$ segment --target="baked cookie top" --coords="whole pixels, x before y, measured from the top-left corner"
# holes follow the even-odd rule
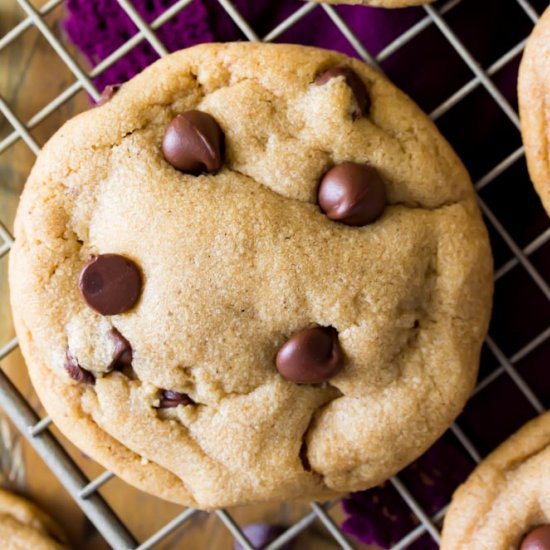
[[[23,498],[0,489],[0,544],[3,549],[10,550],[22,550],[26,549],[41,550],[58,550],[67,549],[65,536],[57,525],[37,507]]]
[[[550,214],[550,6],[541,17],[527,43],[519,71],[518,92],[522,132],[528,166],[531,178],[547,212]]]
[[[550,411],[528,423],[493,452],[476,468],[469,478],[455,493],[444,523],[441,549],[446,550],[513,550],[547,550],[550,545]]]
[[[324,497],[377,484],[418,456],[448,427],[466,401],[476,377],[480,347],[487,328],[492,292],[492,264],[488,241],[466,170],[430,120],[406,97],[376,71],[339,53],[297,46],[234,43],[202,45],[167,56],[124,85],[109,102],[67,122],[45,146],[26,184],[16,220],[16,242],[10,257],[11,296],[17,332],[37,393],[59,428],[85,452],[133,484],[167,499],[204,508],[256,501]]]

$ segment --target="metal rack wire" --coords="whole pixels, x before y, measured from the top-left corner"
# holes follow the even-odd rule
[[[138,543],[97,491],[115,476],[107,471],[92,480],[87,479],[49,429],[51,421],[48,417],[41,419],[4,373],[0,370],[0,403],[16,426],[25,436],[65,488],[111,546],[116,549],[150,549],[193,517],[197,511],[188,507],[146,540]],[[464,0],[451,0],[438,7],[426,6],[423,18],[398,37],[375,56],[371,55],[335,8],[327,5],[305,4],[261,38],[254,31],[230,0],[217,0],[248,40],[273,41],[314,10],[323,10],[360,57],[366,62],[376,66],[404,46],[429,26],[435,26],[471,70],[472,79],[430,113],[435,121],[480,86],[486,90],[515,127],[519,129],[519,118],[514,109],[490,78],[521,52],[525,45],[525,38],[484,71],[445,20],[444,15]],[[38,11],[26,0],[17,0],[27,17],[0,39],[0,50],[4,49],[31,27],[36,27],[75,76],[76,81],[27,121],[21,121],[1,96],[0,111],[14,130],[0,142],[0,154],[20,140],[24,141],[34,154],[38,154],[41,148],[30,133],[33,128],[80,91],[84,90],[96,100],[99,94],[93,83],[94,79],[142,41],[147,41],[160,57],[169,53],[154,32],[194,0],[179,0],[148,25],[128,0],[117,0],[137,28],[137,33],[89,72],[84,70],[47,26],[43,18],[64,1],[50,0]],[[550,240],[549,228],[522,249],[515,241],[485,201],[479,196],[479,204],[487,220],[513,253],[514,257],[501,266],[494,276],[497,280],[520,264],[550,302],[550,286],[530,260],[531,255]],[[545,408],[514,365],[550,338],[550,326],[509,358],[489,335],[486,344],[500,365],[479,383],[475,391],[479,392],[501,376],[509,376],[538,414]],[[438,543],[440,539],[438,525],[446,511],[447,505],[430,517],[422,508],[399,477],[395,476],[389,481],[419,521],[419,525],[393,546],[394,550],[404,549],[427,533]],[[277,550],[317,519],[323,524],[341,548],[352,549],[351,544],[326,511],[335,503],[311,504],[311,512],[293,525],[268,546],[268,550]],[[524,155],[522,146],[503,159],[474,184],[478,191],[501,175]],[[246,550],[254,550],[240,527],[226,510],[213,512]],[[456,422],[450,429],[474,461],[479,463],[481,454]],[[0,258],[8,254],[14,240],[6,227],[0,222]],[[531,21],[536,24],[538,14],[528,0],[515,0]],[[17,346],[17,339],[0,344],[0,360],[5,359]]]

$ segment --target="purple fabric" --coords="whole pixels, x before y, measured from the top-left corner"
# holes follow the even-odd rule
[[[357,537],[361,542],[378,546],[382,548],[389,548],[410,532],[420,523],[391,484],[387,482],[382,486],[366,491],[351,494],[343,500],[343,506],[349,517],[343,524],[344,531]],[[456,441],[448,435],[441,439],[421,457],[400,473],[400,479],[423,509],[430,515],[434,515],[447,504],[456,486],[463,482],[474,467],[474,463]],[[408,548],[418,550],[436,550],[437,546],[428,536],[412,543]]]
[[[432,109],[472,77],[469,69],[458,57],[436,28],[431,26],[412,41],[413,48],[403,48],[384,62],[382,67],[395,82],[403,87],[427,110]],[[85,55],[91,64],[95,65],[136,33],[136,28],[115,0],[67,0],[66,33]],[[156,32],[169,51],[175,50],[202,42],[238,40],[244,37],[217,0],[195,0]],[[462,8],[472,2],[464,0],[459,8],[451,11],[449,17],[461,39],[470,46],[478,59],[491,63],[500,53],[505,42],[510,48],[517,34],[521,35],[520,25],[510,24],[503,29],[492,23],[500,0],[484,0],[482,10],[477,4],[475,20]],[[421,8],[386,10],[353,6],[343,6],[338,8],[341,15],[371,53],[376,54],[425,15]],[[300,43],[330,48],[352,55],[357,55],[347,40],[330,20],[324,10],[317,8],[279,37],[278,42]],[[263,36],[277,24],[304,4],[299,0],[234,0],[235,5],[259,36]],[[156,59],[157,55],[144,40],[120,61],[95,80],[99,87],[126,80]],[[151,22],[176,0],[135,0],[133,4],[146,21]],[[508,14],[499,6],[502,15],[498,20],[515,22],[518,18]],[[509,91],[513,89],[515,80],[513,75],[506,86]]]
[[[136,27],[115,0],[67,0],[67,16],[64,23],[65,30],[69,38],[82,52],[93,67],[123,44],[136,33]],[[195,1],[181,11],[179,15],[171,19],[159,29],[158,36],[170,52],[203,42],[211,42],[213,38],[204,3]],[[95,79],[95,84],[100,90],[109,84],[125,82],[159,57],[147,41],[143,41],[120,60]],[[175,2],[172,0],[134,0],[133,5],[148,24]]]
[[[127,41],[136,31],[136,27],[115,0],[67,0],[67,15],[64,27],[69,38],[84,54],[93,67]],[[158,30],[157,34],[170,52],[202,42],[239,40],[245,38],[216,0],[195,0]],[[371,53],[375,54],[422,17],[424,13],[417,8],[394,11],[349,6],[340,8],[341,14]],[[323,10],[317,9],[284,33],[279,42],[299,43],[331,48],[352,55],[357,55],[347,40],[330,20]],[[268,33],[274,26],[304,4],[299,0],[235,0],[235,5],[260,37]],[[159,57],[145,40],[94,80],[101,90],[105,85],[125,81]],[[146,21],[151,22],[176,0],[134,0],[133,5]],[[432,67],[426,66],[414,76],[420,84],[432,71]],[[390,60],[385,70],[391,70],[393,64]],[[416,71],[414,63],[411,70]]]
[[[381,64],[386,74],[427,112],[431,112],[472,79],[472,72],[436,27],[430,25],[405,46],[388,56]],[[520,133],[483,87],[478,86],[459,103],[438,119],[437,124],[467,166],[474,180],[480,178],[521,145]],[[463,0],[443,17],[483,68],[488,68],[530,33],[533,24],[514,0]],[[494,314],[489,333],[509,358],[550,325],[550,304],[520,264],[496,282]],[[536,413],[509,377],[502,375],[472,398],[458,422],[482,454],[488,453]],[[387,483],[378,488],[350,495],[343,503],[348,517],[342,528],[362,542],[388,548],[417,525],[418,521],[391,485]],[[525,163],[522,158],[479,193],[518,245],[524,247],[550,226],[528,176]],[[115,0],[67,0],[67,16],[64,26],[68,36],[93,67],[136,33],[136,28]],[[455,487],[464,480],[474,465],[452,434],[448,433],[422,457],[399,475],[426,513],[433,514],[447,503]],[[195,0],[156,32],[170,52],[202,42],[238,40],[245,38],[216,0]],[[398,36],[425,16],[423,9],[382,10],[357,6],[339,6],[337,10],[372,55],[379,53]],[[356,56],[354,50],[321,8],[317,8],[283,34],[277,41],[325,47]],[[299,0],[233,0],[235,5],[261,38],[304,3]],[[550,345],[548,341],[522,359],[517,367],[546,407],[550,407],[550,378],[548,368]],[[127,80],[158,58],[152,48],[144,41],[94,80],[98,88]],[[519,60],[518,55],[491,78],[513,108],[517,108],[516,85]],[[139,12],[149,23],[176,0],[131,0]],[[488,226],[497,270],[513,257],[511,250],[489,223]],[[531,256],[536,268],[550,281],[550,241]],[[488,350],[483,351],[480,378],[493,374],[499,364]],[[427,534],[409,547],[419,550],[430,550],[436,546]],[[529,0],[541,14],[549,0]]]

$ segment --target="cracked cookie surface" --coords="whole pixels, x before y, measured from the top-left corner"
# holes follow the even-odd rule
[[[377,484],[418,456],[447,428],[467,400],[476,376],[481,343],[486,332],[492,292],[492,264],[488,241],[466,170],[430,121],[412,102],[372,68],[334,52],[289,45],[217,44],[200,46],[167,56],[124,85],[109,102],[66,123],[44,148],[25,187],[16,222],[16,243],[9,259],[12,302],[18,335],[37,393],[59,428],[88,454],[131,483],[164,498],[202,508],[281,499],[322,499]],[[370,164],[384,181],[387,204],[380,218],[364,227],[351,227],[328,218],[317,205],[318,182],[331,167],[348,162]],[[218,172],[193,176],[176,170],[163,157],[161,141],[175,115],[197,109],[214,117],[225,136],[224,162]],[[89,308],[79,293],[78,278],[91,256],[118,253],[139,267],[142,287],[137,304],[123,313],[106,317]],[[345,361],[330,380],[319,384],[300,384],[284,379],[274,366],[276,353],[291,335],[313,325],[335,328]],[[357,118],[353,93],[342,76],[316,85],[316,77],[336,65],[351,68],[365,84],[370,98],[369,114]]]
[[[4,490],[0,490],[0,543],[2,548],[8,550],[22,550],[26,549],[41,550],[62,550],[67,548],[65,535],[51,518],[34,505],[21,497]]]
[[[520,67],[518,83],[518,95],[521,119],[522,134],[530,176],[546,210],[550,214],[550,7],[548,7],[536,25],[527,43]]]
[[[442,550],[543,550],[549,547],[547,538],[545,546],[539,539],[539,544],[530,545],[527,535],[542,528],[550,531],[550,415],[549,411],[528,423],[487,457],[476,469],[469,478],[456,492],[445,520],[441,546]]]

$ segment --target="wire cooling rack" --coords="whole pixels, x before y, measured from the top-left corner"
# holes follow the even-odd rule
[[[315,10],[323,10],[361,59],[380,68],[379,64],[403,48],[428,27],[437,29],[470,70],[470,79],[430,113],[436,121],[480,88],[485,90],[512,125],[519,131],[519,119],[516,111],[497,86],[493,77],[521,54],[526,42],[526,36],[487,68],[483,68],[446,20],[446,14],[466,0],[451,0],[446,3],[423,7],[424,16],[374,56],[370,54],[337,8],[328,5],[304,4],[261,39],[230,0],[216,0],[248,40],[274,41]],[[151,549],[194,516],[198,511],[188,507],[145,541],[137,542],[97,490],[115,476],[107,470],[92,481],[86,477],[52,433],[49,418],[40,418],[4,372],[0,369],[0,403],[16,426],[27,439],[109,544],[116,549]],[[40,152],[40,146],[31,134],[31,130],[83,89],[94,99],[100,98],[92,79],[101,74],[137,45],[146,40],[161,58],[169,52],[154,32],[194,0],[179,0],[148,25],[128,0],[117,0],[137,28],[137,33],[89,72],[85,70],[44,22],[44,17],[61,4],[64,0],[49,0],[39,11],[27,0],[16,0],[27,17],[0,39],[0,52],[33,26],[42,34],[75,77],[75,81],[29,120],[22,121],[4,99],[0,96],[0,111],[12,127],[12,131],[0,142],[0,154],[22,139],[35,155]],[[550,340],[550,327],[546,321],[544,327],[511,355],[490,334],[486,341],[486,351],[491,354],[495,367],[487,374],[481,374],[474,396],[507,376],[523,396],[531,409],[530,416],[541,413],[546,409],[537,394],[533,379],[528,383],[517,367],[518,363],[539,350]],[[550,302],[550,289],[548,280],[535,265],[534,258],[550,240],[550,227],[546,227],[527,243],[519,243],[484,197],[479,196],[479,203],[491,233],[507,246],[511,254],[497,269],[495,276],[497,282],[516,269],[522,269],[533,286]],[[389,481],[417,519],[419,524],[394,545],[393,550],[404,549],[427,534],[437,543],[440,539],[440,527],[447,505],[430,517],[398,475]],[[310,503],[311,511],[268,546],[268,550],[276,550],[317,520],[323,524],[341,548],[350,550],[353,546],[327,512],[334,503]],[[500,154],[498,163],[478,178],[475,185],[478,192],[514,168],[524,155],[523,146]],[[479,462],[487,449],[481,449],[459,424],[460,419],[449,429],[474,462]],[[213,512],[242,546],[248,550],[254,549],[231,514],[224,510]],[[0,222],[0,258],[8,254],[14,239],[5,225]],[[516,3],[533,24],[538,20],[538,12],[528,0],[509,0]],[[5,359],[18,345],[16,339],[0,344],[0,360]]]

